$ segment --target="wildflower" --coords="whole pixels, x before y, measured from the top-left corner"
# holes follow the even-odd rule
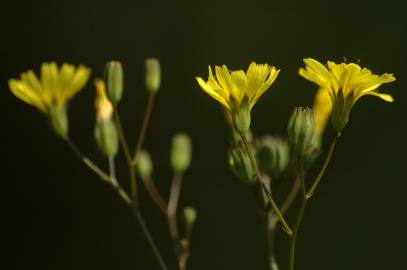
[[[75,66],[64,63],[59,70],[56,63],[53,62],[49,63],[43,63],[41,67],[41,73],[40,80],[32,70],[22,73],[20,80],[12,79],[8,81],[9,87],[15,96],[25,102],[35,107],[48,117],[52,127],[59,137],[66,138],[68,134],[67,102],[79,91],[85,86],[90,74],[90,70],[81,64],[77,69]]]
[[[388,102],[392,102],[393,98],[390,94],[379,93],[378,89],[382,84],[394,81],[395,77],[391,74],[385,73],[379,76],[374,74],[367,68],[361,68],[358,64],[352,63],[347,64],[345,63],[337,64],[328,60],[327,68],[319,62],[311,58],[307,58],[303,60],[306,65],[305,69],[300,67],[299,73],[302,77],[315,83],[321,88],[328,92],[332,103],[332,110],[331,121],[335,131],[340,132],[346,125],[349,119],[350,112],[354,104],[362,97],[366,95],[371,95],[376,96]],[[325,102],[327,107],[329,103]]]
[[[242,70],[234,71],[230,72],[226,66],[215,66],[215,76],[213,75],[211,67],[209,65],[209,76],[206,83],[201,77],[196,77],[196,79],[202,89],[222,105],[230,115],[234,126],[239,133],[246,133],[250,127],[250,111],[258,100],[271,85],[275,80],[280,70],[277,69],[266,64],[257,64],[253,61],[249,66],[246,72]]]
[[[8,83],[10,88],[14,95],[23,101],[35,107],[45,114],[49,112],[50,107],[54,105],[59,109],[65,106],[68,101],[79,91],[85,86],[90,74],[90,70],[81,64],[77,69],[75,66],[64,63],[59,70],[56,63],[52,62],[50,63],[43,63],[41,67],[41,75],[39,80],[32,70],[22,73],[20,80],[10,79]]]
[[[159,60],[155,58],[147,58],[145,62],[145,67],[146,71],[145,76],[145,85],[147,90],[152,94],[154,94],[159,90],[161,82],[161,68]]]

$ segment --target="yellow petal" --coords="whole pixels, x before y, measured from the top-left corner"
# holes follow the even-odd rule
[[[331,82],[332,80],[331,75],[327,69],[319,62],[314,59],[310,58],[305,58],[307,59],[303,59],[303,60],[306,65],[305,70],[304,68],[300,68],[299,73],[300,76],[317,84],[322,87],[328,88],[331,86]]]
[[[226,109],[230,110],[230,107],[227,101],[206,83],[202,78],[198,77],[196,77],[196,79],[201,88],[208,94],[213,98],[223,105]]]
[[[9,87],[12,92],[15,96],[28,104],[29,104],[37,108],[41,111],[45,113],[47,111],[46,107],[41,98],[36,91],[33,91],[33,89],[27,86],[24,82],[12,79],[8,81]]]
[[[316,131],[316,134],[320,136],[323,132],[326,126],[328,120],[330,116],[332,109],[332,103],[331,98],[329,94],[329,89],[326,89],[320,88],[315,96],[313,108]]]
[[[267,79],[256,92],[252,99],[253,105],[257,102],[257,101],[269,88],[274,82],[276,79],[280,71],[281,70],[276,70],[275,66],[274,68],[273,66],[270,71],[269,77]]]
[[[365,95],[371,95],[376,96],[387,102],[393,102],[394,100],[392,96],[388,94],[381,93],[375,92],[370,92]]]

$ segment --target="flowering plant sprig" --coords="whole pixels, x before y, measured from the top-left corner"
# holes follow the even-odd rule
[[[259,198],[268,198],[268,202],[262,203],[267,215],[268,238],[272,247],[276,225],[281,222],[290,239],[290,247],[288,265],[288,270],[294,270],[296,240],[308,202],[314,193],[324,174],[332,157],[337,140],[349,120],[351,109],[360,98],[367,95],[376,96],[388,102],[393,102],[392,96],[378,92],[378,87],[385,83],[393,82],[396,78],[391,74],[376,75],[366,68],[362,68],[354,63],[344,63],[338,64],[328,61],[327,67],[312,58],[303,59],[307,67],[298,70],[301,76],[317,84],[319,88],[315,98],[313,109],[300,107],[295,109],[288,124],[288,135],[292,151],[291,155],[283,140],[270,137],[260,140],[254,138],[252,144],[247,138],[246,134],[250,133],[251,117],[250,112],[256,102],[274,81],[280,71],[265,65],[258,65],[253,62],[245,74],[242,70],[229,72],[226,66],[216,67],[216,79],[213,75],[210,66],[208,82],[197,76],[198,85],[208,94],[222,104],[227,113],[227,118],[232,124],[233,132],[240,134],[241,140],[234,138],[228,158],[230,169],[246,183],[253,184],[256,177],[263,191]],[[312,166],[320,155],[322,144],[321,139],[330,116],[333,129],[336,133],[330,147],[320,172],[308,190],[305,179],[307,170]],[[271,190],[275,192],[278,180],[285,175],[295,175],[291,190],[279,208],[275,202]],[[303,194],[296,221],[293,227],[289,226],[283,215],[294,202],[299,193]],[[278,266],[274,251],[270,248],[269,266],[271,270],[277,270]],[[267,208],[269,202],[272,208]]]
[[[123,95],[123,84],[124,80],[122,64],[117,61],[111,61],[106,64],[105,79],[95,79],[95,86],[96,90],[95,105],[96,116],[94,138],[101,152],[108,160],[108,172],[97,165],[81,152],[68,134],[68,116],[67,111],[68,103],[72,97],[85,87],[90,75],[90,69],[82,65],[77,68],[69,64],[63,64],[59,69],[56,63],[44,63],[41,68],[40,81],[33,71],[22,73],[20,80],[13,79],[9,80],[9,88],[16,97],[40,110],[49,120],[55,132],[70,146],[72,150],[86,166],[99,176],[101,180],[111,186],[129,207],[137,220],[159,266],[163,270],[168,269],[164,260],[140,211],[137,193],[136,167],[152,200],[163,213],[165,220],[169,227],[169,232],[174,242],[175,253],[177,257],[180,270],[186,269],[187,260],[190,255],[190,246],[193,226],[197,215],[195,208],[189,207],[185,208],[185,234],[180,234],[177,222],[177,213],[183,175],[190,165],[192,144],[188,135],[184,134],[178,134],[174,136],[174,142],[171,152],[171,162],[174,172],[169,203],[165,201],[156,187],[152,178],[152,161],[147,152],[142,149],[152,110],[154,97],[159,89],[161,82],[161,68],[158,59],[152,58],[146,60],[146,86],[149,96],[145,115],[134,153],[131,155],[125,136],[123,127],[119,116],[118,105]],[[119,140],[122,146],[129,167],[131,187],[131,195],[123,188],[116,176],[115,159],[119,151]]]

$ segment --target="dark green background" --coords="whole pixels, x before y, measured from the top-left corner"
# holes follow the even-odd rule
[[[194,144],[193,164],[186,175],[180,205],[194,205],[200,212],[193,236],[193,252],[188,269],[266,269],[263,237],[255,200],[246,186],[234,178],[226,166],[227,136],[223,116],[218,104],[198,88],[193,76],[207,76],[207,65],[226,64],[232,69],[246,68],[250,61],[266,62],[282,69],[276,82],[258,103],[253,112],[253,129],[258,136],[270,133],[284,135],[287,118],[295,105],[311,105],[315,86],[296,75],[304,57],[341,61],[345,56],[351,61],[357,61],[379,73],[394,73],[398,81],[382,87],[384,91],[394,95],[395,103],[387,104],[374,97],[364,98],[354,109],[349,123],[338,146],[334,160],[308,210],[298,244],[297,269],[405,269],[406,251],[406,119],[406,31],[407,21],[403,1],[262,1],[200,2],[187,1],[146,2],[119,1],[8,1],[2,4],[0,20],[1,30],[1,86],[0,97],[1,123],[1,212],[3,256],[1,269],[158,269],[138,227],[128,210],[113,192],[83,167],[65,145],[51,133],[45,120],[36,110],[20,102],[8,91],[7,80],[28,69],[38,70],[41,62],[54,60],[58,62],[83,63],[92,68],[92,78],[102,75],[105,60],[116,59],[122,61],[125,71],[125,93],[121,109],[130,141],[135,142],[145,105],[146,94],[143,88],[143,64],[146,57],[155,56],[161,60],[163,72],[162,87],[158,94],[146,143],[155,160],[155,179],[162,193],[167,195],[171,176],[168,159],[171,136],[178,131],[189,132]],[[72,101],[70,108],[71,135],[84,152],[101,164],[105,161],[97,151],[92,139],[94,118],[92,82]],[[172,247],[165,224],[158,211],[142,192],[141,208],[166,260],[175,269]],[[281,231],[277,239],[277,250],[282,269],[286,269],[287,238]],[[127,187],[126,168],[121,165],[120,181]],[[294,217],[292,213],[287,217],[292,224]]]

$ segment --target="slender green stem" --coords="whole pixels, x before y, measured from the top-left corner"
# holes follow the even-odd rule
[[[262,178],[261,174],[257,165],[257,162],[252,151],[250,150],[249,145],[249,144],[245,135],[241,135],[243,144],[246,151],[250,159],[252,165],[255,170],[255,172],[261,187],[263,191],[266,195],[273,209],[277,216],[280,220],[283,226],[284,231],[289,235],[293,234],[291,229],[285,220],[279,209],[279,208],[272,197],[272,193],[271,192],[267,187],[265,183]]]
[[[138,157],[144,142],[146,131],[148,127],[154,103],[154,96],[156,96],[152,93],[153,94],[149,94],[147,104],[146,110],[145,112],[141,130],[139,135],[137,144],[134,153],[132,161],[133,165],[137,164]]]
[[[153,252],[154,256],[157,261],[159,265],[161,270],[166,270],[168,269],[165,263],[162,258],[158,249],[145,222],[143,217],[140,212],[139,208],[136,206],[132,206],[132,209],[134,214],[140,225],[142,231],[150,247]]]
[[[129,170],[129,171],[131,190],[132,197],[134,202],[137,203],[137,187],[136,180],[135,165],[133,164],[128,145],[124,131],[118,108],[119,107],[115,106],[115,122],[118,129],[120,141],[125,155]]]
[[[181,248],[178,228],[176,215],[177,211],[180,194],[182,185],[182,175],[179,173],[175,173],[172,182],[169,199],[167,212],[168,216],[168,222],[170,234],[173,240],[174,244],[174,248],[177,255],[178,257],[180,254]]]
[[[100,176],[103,181],[108,183],[126,203],[131,209],[141,227],[142,231],[145,236],[148,243],[159,265],[161,270],[167,270],[167,267],[164,262],[152,237],[136,204],[120,186],[115,178],[115,171],[113,159],[109,159],[110,175],[109,175],[102,170],[96,165],[80,151],[78,147],[75,145],[71,139],[67,138],[66,141],[67,143],[78,158],[90,169],[99,176]]]
[[[280,210],[283,215],[285,214],[294,202],[301,188],[301,183],[300,178],[298,175],[294,180],[292,187],[287,196],[281,205]],[[278,217],[274,215],[272,215],[269,222],[270,229],[273,230],[278,223],[280,221]]]
[[[296,241],[298,236],[298,232],[302,222],[305,211],[308,201],[305,184],[305,175],[303,165],[303,161],[300,157],[298,160],[299,172],[299,178],[301,183],[302,191],[302,199],[300,208],[294,229],[290,239],[289,263],[289,265],[288,269],[290,270],[294,270],[295,262],[295,257]]]
[[[68,145],[77,157],[90,169],[95,173],[104,181],[110,182],[111,180],[110,176],[105,172],[101,169],[95,164],[87,157],[82,153],[76,145],[70,138],[66,138],[65,141],[66,141]]]
[[[301,204],[299,212],[296,223],[294,228],[293,233],[290,238],[290,242],[289,261],[289,265],[288,270],[294,270],[295,262],[295,256],[296,242],[298,234],[299,229],[301,225],[305,211],[308,201],[308,199],[304,198],[303,198]]]
[[[337,141],[340,136],[340,133],[337,133],[335,137],[333,139],[331,144],[326,158],[321,170],[318,175],[315,181],[308,192],[306,196],[307,198],[311,198],[313,195],[325,172],[332,158]]]

